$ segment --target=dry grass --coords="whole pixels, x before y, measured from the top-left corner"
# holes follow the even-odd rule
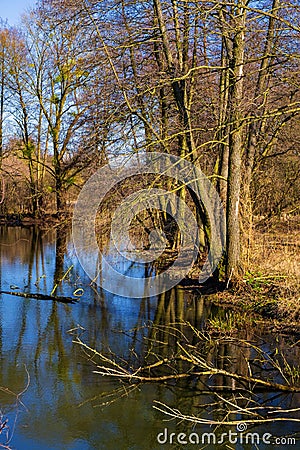
[[[256,270],[260,270],[267,274],[282,275],[286,276],[287,284],[293,286],[295,282],[299,288],[300,276],[300,217],[296,217],[284,222],[279,222],[270,229],[265,230],[261,229],[255,232],[249,254],[249,267],[250,271]]]
[[[220,304],[233,306],[248,312],[257,313],[261,316],[274,320],[275,324],[274,330],[281,329],[300,331],[299,323],[300,311],[300,217],[295,217],[285,221],[279,221],[271,223],[264,227],[260,226],[255,229],[252,236],[251,244],[244,256],[247,262],[246,271],[243,282],[229,290],[218,294],[216,301]]]
[[[257,272],[261,273],[261,281],[265,279],[273,282],[269,293],[270,296],[277,300],[277,305],[278,315],[283,318],[288,318],[292,320],[300,319],[300,217],[295,217],[283,222],[279,221],[270,229],[265,231],[261,230],[255,232],[249,259],[249,271],[253,273]]]

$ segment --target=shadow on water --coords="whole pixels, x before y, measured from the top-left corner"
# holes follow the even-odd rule
[[[201,448],[196,445],[171,444],[158,442],[157,435],[168,429],[168,433],[192,432],[209,433],[213,429],[208,425],[197,426],[181,421],[165,422],[166,416],[153,408],[153,401],[157,400],[191,415],[206,412],[206,417],[220,421],[228,407],[223,401],[232,397],[232,380],[222,375],[149,384],[129,384],[93,373],[95,367],[74,340],[77,335],[91,347],[108,354],[108,350],[116,355],[130,367],[155,361],[158,356],[168,358],[177,354],[183,341],[190,346],[200,345],[193,330],[205,330],[208,326],[214,330],[215,338],[204,340],[198,348],[207,362],[222,369],[240,373],[247,371],[247,360],[255,360],[253,348],[244,347],[232,339],[233,325],[222,309],[213,307],[209,299],[194,293],[175,288],[155,298],[136,299],[120,297],[100,290],[85,275],[75,257],[68,231],[42,231],[34,228],[2,227],[0,231],[0,290],[73,296],[78,295],[78,302],[72,305],[1,294],[0,304],[0,386],[7,389],[0,390],[0,410],[9,427],[6,431],[11,438],[10,447],[18,449],[68,449],[72,450],[99,449],[120,449]],[[290,360],[299,360],[299,349],[294,345],[290,350],[286,341],[278,338],[277,343],[266,332],[246,323],[246,330],[242,323],[237,332],[240,340],[249,340],[269,354],[281,348]],[[276,408],[280,405],[289,408],[299,408],[299,394],[290,395],[264,391],[255,393],[254,401],[269,402]],[[299,424],[285,423],[284,431],[278,422],[255,428],[262,434],[267,432],[280,437],[283,433],[293,435],[299,431]],[[210,443],[204,448],[257,448],[251,444],[236,444],[232,447]],[[215,388],[223,385],[223,400],[211,406],[216,400],[213,394]],[[127,268],[136,274],[145,270],[136,265]],[[261,444],[258,448],[280,448],[274,444]],[[178,373],[186,368],[182,361],[176,368]],[[28,382],[28,388],[19,399],[15,396],[22,391]],[[6,439],[4,429],[0,436],[0,443],[4,443]],[[269,377],[266,366],[264,376]]]

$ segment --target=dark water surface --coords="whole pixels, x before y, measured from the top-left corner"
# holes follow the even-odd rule
[[[77,262],[70,242],[52,231],[44,232],[34,229],[15,227],[11,228],[1,227],[0,232],[0,291],[31,292],[69,296],[83,293],[77,304],[68,304],[24,298],[2,294],[0,300],[0,409],[3,421],[8,418],[10,447],[19,450],[64,450],[109,449],[116,450],[128,449],[195,448],[254,448],[300,448],[296,445],[278,444],[222,444],[190,445],[174,443],[158,443],[157,435],[167,428],[169,432],[209,433],[213,430],[209,425],[193,428],[191,424],[166,421],[167,417],[153,408],[153,401],[158,400],[181,410],[195,414],[207,403],[211,401],[209,393],[200,394],[191,381],[179,384],[157,384],[138,386],[125,396],[128,385],[115,382],[93,373],[94,367],[74,339],[79,334],[82,340],[93,348],[104,351],[109,348],[118,355],[128,359],[138,358],[147,351],[146,337],[150,331],[145,325],[154,321],[161,324],[165,320],[171,323],[180,319],[189,320],[197,329],[201,329],[209,318],[220,317],[224,312],[212,307],[209,300],[177,288],[157,298],[134,299],[119,297],[102,291],[90,283]],[[299,436],[299,424],[279,422],[258,427],[254,430],[262,434],[267,432],[275,436]],[[284,405],[288,408],[298,408],[300,404],[299,394],[281,396],[263,393],[266,401],[273,397],[273,406]],[[224,356],[235,357],[236,348],[230,343],[217,350]],[[272,352],[275,344],[274,338],[264,338],[260,343],[267,351]],[[295,346],[287,351],[291,359],[299,358],[299,352]],[[163,334],[154,338],[170,346],[169,337]],[[137,264],[129,268],[136,276],[143,271]],[[5,430],[1,430],[0,444],[6,442]],[[21,393],[28,383],[28,389],[17,399],[12,393]],[[288,345],[277,341],[276,347]],[[239,370],[237,357],[236,366],[233,370]],[[103,402],[111,403],[104,408]],[[68,274],[63,276],[73,264]]]

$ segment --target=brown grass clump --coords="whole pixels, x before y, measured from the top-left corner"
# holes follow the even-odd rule
[[[257,268],[269,274],[282,275],[286,276],[289,285],[297,282],[299,288],[300,274],[300,218],[298,216],[283,222],[279,222],[270,229],[260,229],[254,232],[252,243],[250,248],[249,267],[250,270],[257,270]]]
[[[250,313],[273,320],[275,325],[274,331],[282,328],[300,331],[300,251],[300,217],[294,217],[287,220],[274,222],[265,227],[259,226],[253,232],[251,242],[246,252],[246,262],[245,275],[239,284],[226,291],[217,294],[217,303],[234,307]]]
[[[287,318],[290,320],[298,320],[300,316],[300,217],[296,216],[284,221],[279,221],[270,229],[255,231],[250,251],[249,266],[249,272],[254,274],[258,272],[257,281],[265,282],[269,285],[268,296],[277,300],[278,315],[283,318]]]

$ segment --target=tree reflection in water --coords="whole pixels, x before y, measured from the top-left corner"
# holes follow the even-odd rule
[[[157,400],[182,412],[197,415],[205,410],[208,418],[219,421],[229,409],[225,401],[239,395],[239,385],[223,373],[191,377],[147,384],[136,381],[133,385],[126,380],[104,378],[94,373],[95,367],[91,358],[87,358],[80,346],[73,342],[77,335],[90,347],[108,356],[115,355],[117,361],[132,373],[139,367],[156,363],[165,357],[169,362],[149,372],[158,376],[175,372],[179,374],[191,368],[187,361],[178,358],[183,348],[197,356],[201,355],[207,364],[225,371],[244,374],[249,370],[247,360],[256,361],[253,347],[238,345],[236,338],[248,340],[257,345],[270,355],[277,349],[284,351],[288,361],[299,361],[299,351],[295,345],[290,351],[284,340],[276,343],[261,331],[249,327],[245,330],[210,330],[210,334],[203,331],[218,319],[220,324],[228,319],[219,308],[214,307],[209,299],[177,287],[155,298],[131,299],[116,296],[100,290],[85,276],[75,258],[67,230],[44,231],[33,229],[3,227],[0,231],[0,289],[50,294],[56,285],[55,294],[70,296],[77,290],[82,288],[83,294],[74,305],[2,295],[0,305],[0,345],[1,355],[0,386],[5,386],[17,393],[22,391],[27,382],[26,367],[30,376],[30,386],[21,399],[29,410],[21,409],[13,436],[13,446],[17,448],[46,449],[97,449],[158,448],[156,437],[164,426],[162,413],[153,409],[153,401]],[[264,406],[269,402],[274,407],[299,407],[299,396],[256,391],[254,398]],[[0,390],[0,410],[13,422],[17,399]],[[264,373],[253,364],[253,376],[271,377],[267,366]],[[167,426],[176,430],[184,430],[188,427],[180,421],[174,421]],[[208,407],[216,398],[212,391],[222,395],[215,407]],[[268,431],[280,434],[282,430],[275,423]],[[129,270],[139,272],[146,270],[136,265]],[[201,424],[196,428],[208,432],[210,427]],[[285,433],[295,430],[292,425],[286,424]],[[102,404],[109,404],[107,408],[96,407]],[[72,269],[64,276],[72,264]]]

